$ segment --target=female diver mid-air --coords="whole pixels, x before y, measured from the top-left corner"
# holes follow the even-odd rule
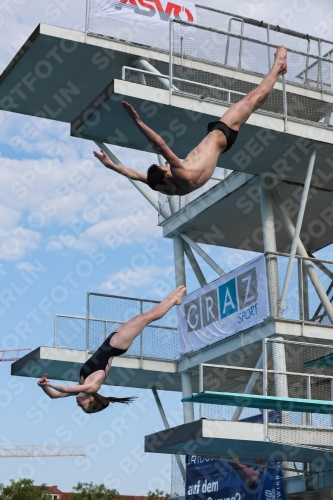
[[[37,383],[50,398],[54,399],[72,396],[76,396],[77,403],[85,413],[96,413],[108,407],[110,403],[129,403],[134,399],[131,397],[124,398],[106,397],[99,395],[97,391],[100,389],[109,372],[112,363],[113,357],[123,355],[131,345],[134,340],[148,324],[161,318],[175,305],[179,305],[186,290],[185,286],[180,286],[169,295],[165,299],[150,310],[135,317],[123,324],[105,340],[99,348],[81,367],[79,381],[76,386],[66,386],[50,383],[47,379],[46,373]]]

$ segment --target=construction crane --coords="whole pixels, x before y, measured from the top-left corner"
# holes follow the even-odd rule
[[[32,445],[0,445],[0,458],[29,458],[52,457],[81,456],[85,456],[82,449],[82,446],[54,446]]]
[[[21,352],[24,351],[30,351],[33,349],[29,348],[20,348],[22,349],[4,350],[0,350],[0,362],[9,361],[14,361],[18,360],[21,356]]]

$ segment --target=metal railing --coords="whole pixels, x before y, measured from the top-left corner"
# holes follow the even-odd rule
[[[170,44],[170,66],[174,63],[173,58],[178,56],[182,58],[197,59],[208,64],[211,63],[233,67],[243,70],[261,74],[266,74],[271,66],[271,52],[279,47],[280,43],[274,43],[269,40],[269,33],[266,41],[241,34],[231,33],[230,31],[218,29],[191,23],[173,18],[170,22],[172,32],[173,44]],[[333,48],[323,55],[320,47],[317,55],[310,53],[308,45],[308,51],[302,51],[291,47],[286,44],[289,56],[301,56],[296,59],[297,63],[296,67],[289,68],[288,79],[295,84],[299,80],[299,84],[308,86],[313,83],[310,87],[323,90],[325,85],[329,86],[327,90],[332,91],[332,86],[331,73],[324,74],[323,62],[331,64]],[[183,30],[177,33],[177,26],[188,27],[192,32],[195,30],[196,35],[192,37],[198,40],[204,31],[205,35],[212,34],[217,35],[216,39],[225,42],[225,55],[221,54],[221,42],[218,48],[220,53],[218,59],[216,59],[217,54],[212,49],[208,50],[202,49],[199,55],[195,55],[195,49],[198,49],[200,43],[193,43],[189,42],[187,51],[184,53],[185,42],[180,43],[178,39],[185,38],[181,34]],[[239,56],[234,64],[230,59],[230,44],[232,40],[239,40]],[[257,56],[257,68],[249,68],[249,62],[251,57]],[[252,54],[243,55],[243,49],[245,41],[252,50]],[[312,79],[308,72],[316,68],[317,79]],[[298,66],[303,64],[304,58],[304,71],[298,72]],[[324,76],[329,77],[329,82],[324,83]],[[311,64],[308,63],[312,60]]]
[[[266,338],[263,342],[262,368],[211,364],[204,363],[200,365],[199,376],[199,392],[209,391],[239,394],[270,396],[293,399],[316,400],[332,402],[333,398],[333,378],[332,373],[320,365],[316,366],[316,361],[325,357],[333,357],[333,345],[309,343]],[[276,441],[283,435],[284,442],[292,444],[332,447],[333,417],[330,413],[310,413],[293,411],[293,405],[291,400],[290,411],[276,409],[279,418],[271,420],[269,410],[263,410],[263,420],[265,440]],[[204,417],[235,421],[244,420],[261,412],[257,409],[244,407],[211,405],[207,404],[200,404],[200,416]],[[306,436],[300,432],[295,434],[296,429],[307,431],[319,429],[321,433],[317,435]]]
[[[333,48],[333,42],[313,36],[252,19],[214,8],[196,4],[197,24],[202,27],[225,30],[231,37],[236,23],[240,23],[240,35],[246,35],[257,40],[265,40],[278,45],[283,44],[295,49],[303,48],[310,58],[315,50],[320,55],[329,56]],[[168,38],[163,35],[158,25],[147,30],[146,25],[138,23],[129,23],[118,17],[109,18],[96,15],[96,6],[98,9],[98,0],[88,0],[87,4],[85,32],[89,35],[101,37],[107,37],[127,43],[143,45],[167,52],[168,48]],[[247,57],[242,42],[235,52],[237,66],[242,64]],[[224,55],[224,64],[229,63],[229,58],[233,48],[229,37],[227,41],[228,49]],[[307,64],[305,69],[309,70],[311,65]],[[270,68],[269,52],[267,57]],[[140,10],[139,3],[136,10]]]
[[[226,88],[219,87],[181,78],[172,76],[172,81],[180,82],[188,84],[203,88],[215,90],[226,94],[227,96],[226,103],[232,103],[231,96],[245,96],[246,93],[236,91]],[[168,81],[168,87],[170,84],[170,75],[157,74],[157,73],[141,69],[127,66],[122,66],[122,80],[128,80],[126,73],[136,73],[140,76],[141,75],[148,75],[157,82],[161,79]],[[172,84],[171,92],[175,93],[180,93],[179,89]],[[139,79],[138,83],[146,85],[146,80]],[[197,96],[194,94],[196,98]]]
[[[331,261],[313,258],[296,256],[292,269],[291,278],[286,301],[286,305],[282,313],[279,313],[279,304],[284,282],[286,275],[289,258],[289,254],[269,252],[265,254],[266,258],[266,265],[268,289],[268,297],[270,316],[276,319],[287,319],[305,322],[310,322],[320,324],[331,324],[327,310],[330,306],[327,304],[333,304],[333,262]],[[328,301],[324,298],[327,297]]]
[[[86,317],[55,314],[54,331],[54,347],[83,350],[91,352],[96,350],[111,333],[119,326],[138,314],[145,312],[159,302],[157,301],[112,295],[93,293],[87,293],[87,312]],[[179,358],[178,343],[178,330],[176,324],[176,312],[171,310],[166,316],[146,327],[134,341],[126,354],[138,357],[146,357],[162,359],[175,359]]]

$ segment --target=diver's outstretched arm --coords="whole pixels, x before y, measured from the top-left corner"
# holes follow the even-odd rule
[[[124,176],[133,180],[137,180],[147,184],[147,175],[140,172],[140,171],[120,165],[113,163],[110,159],[105,151],[101,149],[101,154],[96,151],[93,152],[94,156],[106,167]]]
[[[52,399],[54,399],[66,397],[70,396],[72,394],[66,393],[62,393],[52,389],[48,386],[49,382],[47,379],[47,374],[44,374],[42,378],[36,382],[41,387],[45,394],[46,394]]]
[[[125,101],[120,101],[123,107],[130,117],[134,123],[148,140],[149,142],[159,154],[161,154],[173,168],[182,167],[183,165],[181,161],[166,144],[164,140],[155,132],[146,125],[140,118],[138,114],[135,110],[131,104]]]
[[[74,386],[65,386],[63,385],[50,383],[47,379],[47,374],[44,374],[42,378],[37,382],[38,384],[44,391],[47,394],[52,398],[64,397],[79,394],[80,392],[89,393],[93,393],[97,392],[100,388],[100,384],[93,383],[84,385],[78,384]],[[63,396],[57,395],[58,394],[63,394]]]
[[[164,299],[164,300],[148,311],[137,316],[117,328],[116,333],[112,338],[110,343],[114,347],[121,349],[128,349],[131,345],[133,341],[142,331],[148,324],[161,318],[175,305],[179,305],[186,290],[185,286],[180,286]]]

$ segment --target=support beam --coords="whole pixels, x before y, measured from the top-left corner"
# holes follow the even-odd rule
[[[140,181],[138,181],[128,178],[128,179],[138,190],[156,210],[162,217],[167,218],[169,217],[169,214],[162,209],[159,205],[157,201],[151,194],[143,185]],[[105,151],[113,162],[118,165],[124,166],[120,160],[115,156],[109,148],[102,143],[97,141],[94,141],[97,146]]]
[[[252,391],[256,383],[259,376],[260,376],[260,372],[253,372],[245,388],[244,393],[245,394],[250,394]],[[231,416],[231,421],[238,421],[244,408],[245,407],[237,407],[232,417]],[[257,362],[255,369],[262,369],[263,367],[263,355],[261,354],[258,361]]]
[[[330,321],[333,325],[333,308],[328,297],[324,288],[310,260],[304,259],[303,261],[305,269],[312,283]],[[274,203],[276,207],[280,217],[288,233],[291,240],[292,240],[295,230],[295,228],[290,218],[275,187],[272,193]],[[297,250],[299,255],[306,258],[308,255],[306,250],[303,244],[298,237]]]
[[[282,317],[285,306],[287,295],[289,288],[291,277],[293,267],[298,243],[299,238],[304,216],[308,194],[314,166],[316,155],[317,150],[315,146],[312,146],[311,151],[308,167],[305,180],[298,213],[297,220],[293,237],[292,242],[284,284],[280,301],[278,311],[278,317]]]
[[[182,394],[182,398],[190,397],[193,395],[192,382],[191,376],[190,372],[182,372],[181,374]],[[187,423],[194,422],[194,403],[192,402],[185,402],[184,404],[183,402],[184,416],[184,423]]]
[[[203,287],[208,284],[194,255],[192,250],[190,246],[184,241],[183,240],[183,245],[185,253],[194,272],[199,283],[201,287]]]
[[[152,391],[158,408],[164,425],[166,429],[170,429],[170,425],[169,424],[165,413],[158,394],[156,387],[152,387]],[[186,477],[185,469],[183,464],[179,455],[175,455],[176,460],[181,474],[184,481],[185,481]]]
[[[175,277],[176,287],[183,285],[186,286],[186,281],[185,264],[184,255],[183,240],[178,236],[173,237],[174,255]]]
[[[132,63],[134,67],[148,71],[157,75],[161,75],[161,73],[151,64],[145,59],[141,57],[137,59]],[[169,80],[166,78],[160,78],[156,77],[156,78],[164,89],[169,90]],[[172,86],[173,90],[177,91],[178,89],[173,84]]]
[[[275,371],[283,372],[287,372],[286,366],[285,347],[284,343],[272,342],[272,353],[273,367]],[[276,396],[279,397],[288,398],[288,386],[287,375],[279,373],[280,374],[274,374],[275,390]],[[283,410],[282,415],[282,424],[289,425],[290,421],[289,412]],[[277,336],[273,339],[280,340],[284,340],[282,336]]]
[[[264,252],[271,252],[275,253],[277,249],[276,245],[275,228],[272,195],[272,191],[274,187],[273,180],[266,177],[261,177],[259,186],[261,214],[263,231],[264,245]],[[267,275],[267,280],[269,295],[270,314],[273,318],[277,316],[279,298],[280,298],[278,271],[278,263],[276,255],[271,255],[266,259]]]
[[[185,233],[180,233],[180,237],[200,255],[203,260],[221,277],[225,275],[226,273],[204,252],[197,243],[196,243]]]

